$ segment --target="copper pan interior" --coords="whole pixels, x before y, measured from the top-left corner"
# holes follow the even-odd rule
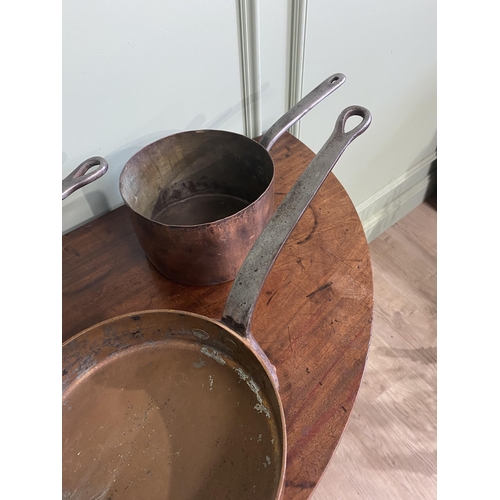
[[[168,499],[277,498],[282,490],[286,452],[283,412],[277,390],[265,368],[244,340],[216,321],[193,314],[162,310],[123,316],[98,324],[66,342],[63,348],[63,498]]]
[[[134,155],[126,164],[120,177],[120,190],[125,203],[137,213],[150,220],[168,225],[195,225],[209,223],[232,216],[251,204],[259,198],[270,185],[274,174],[274,167],[272,159],[267,150],[258,143],[244,136],[230,132],[209,130],[183,132],[166,137],[147,146]]]

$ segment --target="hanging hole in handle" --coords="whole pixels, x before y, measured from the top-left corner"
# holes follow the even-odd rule
[[[102,168],[102,165],[99,163],[95,163],[97,164],[92,165],[89,167],[81,174],[79,175],[85,175],[89,174],[89,175],[93,173],[97,170]]]
[[[372,118],[369,110],[361,106],[354,105],[346,108],[341,112],[337,119],[334,131],[334,134],[340,137],[344,137],[350,141],[362,134],[370,126]],[[360,123],[357,119],[350,121],[348,131],[347,128],[347,122],[354,117],[362,118]]]
[[[346,119],[344,127],[344,133],[348,133],[354,129],[359,125],[360,125],[364,118],[359,115],[352,115]]]
[[[100,178],[108,170],[108,165],[105,159],[101,157],[93,157],[86,160],[80,164],[77,168],[71,175],[75,180],[85,178],[90,178],[94,180]]]
[[[328,82],[331,84],[332,84],[340,80],[341,79],[337,76],[335,76]]]

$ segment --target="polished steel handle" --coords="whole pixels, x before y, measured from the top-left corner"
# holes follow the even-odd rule
[[[253,340],[250,331],[250,324],[254,308],[262,286],[273,264],[286,240],[318,190],[348,145],[357,137],[367,130],[372,120],[370,112],[365,108],[358,106],[350,106],[341,112],[338,118],[332,134],[313,160],[305,170],[278,207],[268,223],[252,247],[238,273],[229,294],[222,317],[222,322],[244,337]],[[353,116],[362,116],[362,121],[350,131],[346,132],[345,127],[347,120]]]
[[[108,169],[108,164],[104,158],[96,156],[88,159],[83,162],[70,174],[62,181],[62,200],[66,199],[70,194],[84,186],[96,180],[105,174]],[[97,166],[98,168],[90,172],[88,171]]]
[[[268,129],[259,142],[263,146],[269,151],[282,134],[300,119],[314,107],[344,83],[346,79],[345,75],[341,73],[336,73],[328,78],[320,84],[288,111]]]

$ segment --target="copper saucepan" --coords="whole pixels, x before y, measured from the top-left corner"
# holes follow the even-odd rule
[[[176,282],[191,285],[209,285],[233,280],[251,247],[274,211],[274,164],[269,150],[280,136],[311,109],[344,83],[346,78],[342,73],[338,73],[331,76],[313,90],[274,124],[258,142],[236,133],[213,130],[202,130],[182,132],[161,139],[143,148],[127,162],[121,174],[119,184],[121,196],[129,210],[137,237],[148,258],[163,275]]]
[[[172,310],[154,310],[131,313],[97,324],[63,343],[63,498],[82,499],[110,498],[123,499],[241,499],[246,498],[279,499],[283,492],[286,461],[286,430],[276,371],[249,331],[254,307],[265,279],[283,245],[313,197],[350,142],[364,132],[371,123],[371,112],[359,106],[351,106],[340,114],[332,135],[292,188],[271,218],[247,256],[231,288],[221,321],[191,313]],[[354,115],[362,117],[361,123],[346,133],[345,120]]]

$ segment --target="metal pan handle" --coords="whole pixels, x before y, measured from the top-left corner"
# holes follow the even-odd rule
[[[70,194],[84,186],[96,180],[105,174],[108,169],[108,164],[104,158],[97,156],[88,159],[83,162],[70,174],[62,181],[62,200],[66,199]],[[88,174],[89,170],[96,166],[99,167]]]
[[[299,120],[315,106],[343,84],[346,80],[346,76],[341,73],[336,73],[328,78],[319,85],[303,98],[270,127],[260,140],[260,144],[269,151],[274,144],[284,132]]]
[[[236,277],[228,297],[222,317],[222,322],[245,338],[254,341],[249,329],[254,308],[264,282],[275,260],[288,237],[331,170],[335,165],[346,148],[353,140],[366,131],[372,120],[371,113],[365,108],[358,106],[351,106],[341,111],[332,134],[317,155],[305,170],[279,206],[249,252]],[[346,120],[353,116],[362,116],[362,121],[350,131],[345,131]]]

